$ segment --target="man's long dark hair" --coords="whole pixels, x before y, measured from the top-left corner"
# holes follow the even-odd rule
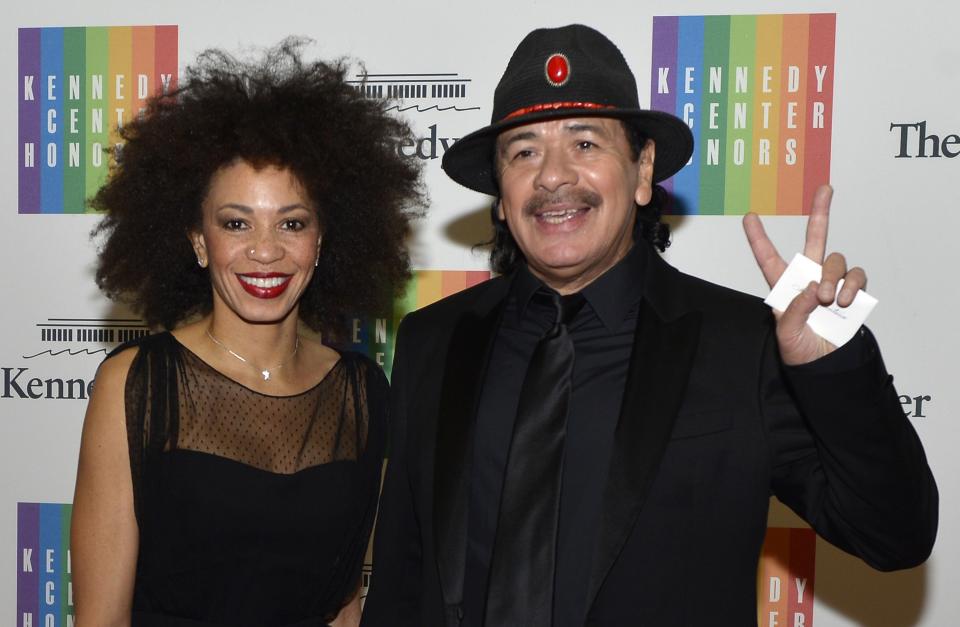
[[[670,244],[669,238],[670,232],[669,225],[661,221],[662,212],[670,205],[670,195],[662,186],[654,184],[650,201],[645,205],[636,205],[636,218],[633,229],[633,238],[635,242],[645,241],[662,253]],[[492,244],[490,256],[491,269],[498,274],[509,274],[526,261],[524,254],[519,248],[505,221],[499,219],[498,210],[500,198],[491,207],[491,219],[494,230],[493,239],[486,243]],[[641,132],[625,121],[623,125],[631,148],[631,156],[634,161],[638,159],[647,139]]]

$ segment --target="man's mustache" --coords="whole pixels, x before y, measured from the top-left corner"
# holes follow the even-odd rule
[[[525,215],[532,215],[539,211],[544,207],[549,205],[562,204],[586,205],[593,208],[602,203],[602,197],[594,191],[579,189],[567,191],[553,193],[543,192],[537,193],[526,202],[523,209]]]

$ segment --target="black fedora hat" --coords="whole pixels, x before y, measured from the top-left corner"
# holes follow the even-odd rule
[[[644,135],[656,141],[654,181],[659,182],[673,175],[687,163],[693,151],[693,136],[687,124],[669,113],[640,109],[635,78],[619,49],[601,33],[585,25],[575,24],[559,28],[535,30],[527,35],[515,50],[495,91],[491,124],[459,139],[443,154],[442,167],[453,180],[473,190],[492,195],[499,194],[494,167],[494,148],[498,134],[507,129],[529,123],[562,117],[600,116],[622,119],[632,124]]]

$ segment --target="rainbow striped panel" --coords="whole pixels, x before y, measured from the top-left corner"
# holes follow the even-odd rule
[[[816,538],[815,532],[808,528],[768,528],[758,570],[758,625],[801,625],[805,627],[813,627]]]
[[[663,184],[674,195],[673,214],[742,215],[750,211],[774,215],[808,214],[815,188],[829,182],[830,172],[836,14],[790,14],[786,15],[654,16],[651,79],[651,108],[676,114],[690,126],[696,142],[693,157],[681,171]]]
[[[17,512],[18,527],[17,564],[17,625],[72,625],[73,608],[69,535],[72,506],[67,504],[31,503],[18,503]]]
[[[352,318],[346,341],[336,343],[337,347],[363,353],[381,365],[389,378],[391,374],[396,331],[401,319],[408,313],[487,280],[492,274],[488,271],[421,270],[416,272],[400,297],[395,300],[392,312],[372,318]]]
[[[18,206],[20,214],[88,212],[86,202],[104,182],[118,142],[116,129],[140,113],[147,97],[177,88],[178,26],[153,26],[20,28],[18,32]]]

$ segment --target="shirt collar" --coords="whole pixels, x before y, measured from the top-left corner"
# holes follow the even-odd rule
[[[542,281],[533,275],[526,263],[522,263],[517,271],[516,276],[512,285],[512,295],[516,300],[518,317],[521,318],[525,315],[528,304],[535,293],[540,289],[551,290]]]
[[[619,328],[635,304],[641,300],[643,293],[643,280],[646,261],[645,256],[639,246],[647,245],[644,241],[634,244],[624,257],[581,291],[587,302],[609,332],[615,332]],[[517,273],[512,286],[512,294],[516,299],[518,315],[522,317],[534,293],[541,288],[549,291],[551,289],[531,273],[526,263],[522,264]]]

